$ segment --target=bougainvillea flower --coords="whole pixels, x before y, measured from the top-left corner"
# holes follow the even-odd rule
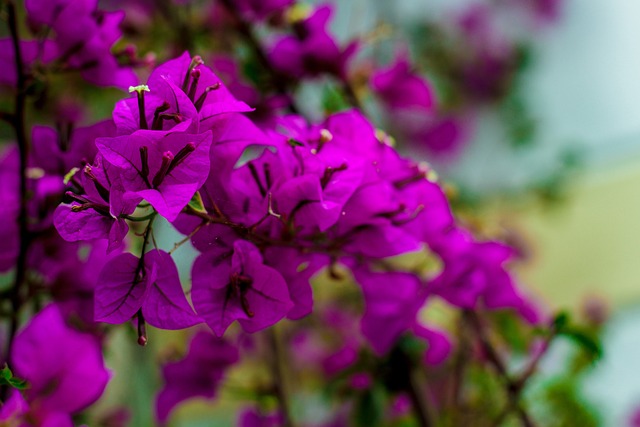
[[[284,75],[300,78],[306,75],[311,76],[316,76],[322,73],[327,73],[342,77],[346,75],[348,63],[356,52],[358,46],[356,42],[349,44],[346,48],[341,49],[331,35],[327,33],[327,26],[332,14],[332,7],[328,5],[319,6],[309,17],[294,24],[294,35],[285,36],[277,40],[271,48],[270,58],[275,68]]]
[[[361,322],[362,333],[368,340],[375,351],[380,355],[387,353],[402,333],[410,329],[414,324],[418,309],[423,305],[426,295],[421,290],[420,280],[416,275],[402,272],[371,272],[358,269],[354,271],[358,283],[362,286],[365,300],[365,313]],[[393,286],[389,286],[392,282]]]
[[[177,268],[171,256],[163,251],[153,250],[145,255],[145,265],[157,266],[157,275],[155,281],[150,283],[145,300],[142,305],[142,312],[150,325],[163,329],[183,329],[201,323],[201,319],[196,315],[187,300],[181,285]]]
[[[414,334],[427,342],[428,347],[423,358],[424,362],[428,365],[438,365],[445,361],[451,353],[452,345],[447,335],[442,332],[426,327],[417,323],[415,323],[412,329]]]
[[[49,286],[52,297],[63,314],[67,318],[71,316],[82,321],[87,326],[94,324],[94,290],[97,283],[96,271],[101,271],[106,263],[113,255],[106,255],[107,243],[104,241],[95,241],[90,244],[62,245],[58,244],[58,248],[65,247],[70,249],[64,251],[58,250],[66,255],[64,261],[58,261],[59,269],[55,277],[49,280]],[[52,264],[54,260],[48,260],[47,266]],[[38,267],[43,263],[39,258]],[[84,253],[88,251],[88,255],[84,258]],[[52,269],[45,267],[48,272]],[[39,271],[44,270],[40,266]],[[43,255],[47,255],[46,251]]]
[[[126,197],[122,177],[118,169],[98,156],[93,166],[86,165],[80,175],[81,185],[86,194],[79,195],[70,192],[66,193],[73,201],[69,204],[61,204],[54,213],[53,221],[55,226],[62,238],[68,241],[75,241],[97,239],[109,239],[109,252],[121,247],[128,230],[128,226],[124,218],[134,212],[141,198],[134,195]]]
[[[242,240],[236,240],[233,244],[233,248],[218,248],[200,255],[194,263],[192,273],[192,299],[197,312],[218,336],[222,336],[230,324],[237,320],[245,332],[253,333],[273,325],[287,314],[292,307],[287,285],[281,275],[274,269],[263,264],[263,260],[259,250],[252,243]]]
[[[51,26],[56,20],[61,12],[74,1],[72,0],[54,0],[50,1],[38,0],[25,0],[25,7],[27,11],[29,24],[32,29],[39,30],[41,26]],[[77,11],[84,11],[83,15],[87,15],[94,10],[96,6],[96,2],[92,0],[81,0],[75,2],[80,9]]]
[[[43,64],[49,64],[57,55],[57,49],[54,43],[48,39],[42,42],[34,41],[21,41],[20,46],[24,67],[30,67],[34,62],[38,61]],[[11,87],[15,87],[17,82],[17,75],[15,65],[15,53],[12,38],[2,38],[0,41],[0,85],[5,85]]]
[[[227,341],[213,336],[210,332],[200,331],[193,336],[190,344],[188,353],[182,360],[165,365],[162,370],[165,385],[158,395],[156,402],[156,412],[158,420],[163,423],[167,421],[172,410],[181,402],[194,397],[214,398],[217,393],[217,389],[224,377],[225,371],[239,360],[239,353],[237,348]]]
[[[393,218],[388,217],[398,212],[402,214],[403,208],[398,200],[394,200],[392,186],[387,182],[382,181],[377,183],[361,187],[344,207],[342,215],[337,225],[340,235],[351,236],[343,248],[350,253],[380,258],[397,255],[406,252],[414,251],[420,248],[420,241],[416,235],[412,235],[393,223]]]
[[[97,138],[96,144],[101,154],[121,171],[123,187],[128,193],[147,200],[159,213],[170,221],[175,220],[180,212],[189,202],[197,190],[203,185],[210,171],[209,151],[212,141],[211,131],[197,135],[178,133],[161,134],[141,131],[131,135],[112,138]]]
[[[409,137],[417,143],[419,147],[424,147],[427,151],[433,155],[443,155],[454,156],[460,152],[469,138],[470,128],[473,124],[473,118],[469,117],[443,116],[441,117],[434,117],[429,120],[423,121],[422,125],[415,129],[411,130]]]
[[[325,374],[332,376],[342,372],[356,363],[358,359],[358,353],[360,349],[360,344],[358,340],[353,338],[346,338],[346,339],[342,346],[335,351],[324,358],[322,362],[322,367]]]
[[[308,231],[320,230],[324,232],[337,222],[343,213],[343,207],[358,188],[362,181],[364,173],[363,162],[355,156],[331,144],[332,135],[327,131],[315,127],[294,138],[295,145],[288,138],[275,146],[279,153],[277,163],[272,161],[269,169],[278,173],[271,172],[271,180],[274,184],[271,188],[274,209],[285,216],[295,227]],[[287,128],[291,134],[296,135],[297,128]],[[286,125],[281,122],[281,129]],[[280,162],[285,164],[278,168]],[[278,183],[278,175],[282,181]]]
[[[493,309],[511,308],[518,312],[523,318],[532,323],[538,321],[538,314],[536,310],[517,290],[514,280],[506,269],[505,265],[514,255],[514,250],[503,244],[491,241],[487,242],[477,242],[466,232],[457,228],[444,236],[441,242],[432,247],[444,261],[444,268],[441,274],[434,279],[430,286],[433,292],[439,295],[455,306],[466,308],[474,308],[481,300],[486,308]]]
[[[78,70],[83,78],[89,82],[101,86],[113,86],[124,88],[137,84],[138,79],[131,68],[120,66],[115,58],[111,53],[111,47],[122,36],[119,26],[125,14],[121,12],[105,12],[98,9],[97,1],[87,0],[74,1],[68,0],[56,0],[51,2],[42,0],[30,0],[25,3],[28,21],[31,27],[39,32],[43,26],[51,28],[55,35],[53,42],[63,69]]]
[[[312,312],[313,306],[313,297],[310,282],[311,277],[327,264],[327,257],[316,254],[301,254],[298,250],[291,248],[278,248],[274,247],[266,250],[264,255],[265,263],[279,272],[285,280],[288,287],[290,296],[293,306],[287,315],[288,318],[294,320],[299,319],[308,315]]]
[[[10,426],[12,425],[16,425],[20,426],[20,422],[27,413],[28,415],[29,408],[28,404],[22,395],[16,388],[10,391],[9,396],[0,408],[0,420]]]
[[[36,408],[30,408],[28,403],[19,391],[11,389],[9,397],[0,409],[0,421],[4,423],[2,425],[23,427],[35,425],[45,427],[72,427],[74,426],[72,417],[68,414],[61,412],[44,412],[40,411]]]
[[[144,260],[128,253],[119,255],[108,262],[100,273],[95,291],[95,320],[110,323],[122,323],[131,319],[141,309],[145,321],[153,326],[164,329],[183,329],[201,322],[191,308],[183,292],[176,267],[170,255],[163,251],[153,250],[144,255]]]
[[[512,0],[508,6],[521,9],[528,19],[530,21],[537,27],[557,21],[560,17],[562,13],[562,9],[565,2],[562,0],[534,0],[518,1]]]
[[[29,387],[25,392],[25,397],[30,407],[30,417],[46,420],[53,415],[58,419],[70,419],[71,415],[80,411],[98,399],[103,392],[109,379],[109,372],[105,369],[100,345],[93,336],[75,331],[66,325],[56,305],[50,305],[31,319],[29,323],[16,337],[12,351],[13,368],[17,376],[28,381]]]
[[[172,88],[179,88],[200,114],[200,120],[204,121],[224,113],[252,111],[245,103],[235,99],[221,81],[210,68],[206,67],[200,57],[191,57],[188,52],[184,52],[180,57],[166,62],[156,68],[149,78],[148,84],[153,94],[154,88],[163,88],[162,82],[167,82]],[[165,93],[163,98],[168,99]]]
[[[152,89],[147,86],[131,87],[132,97],[116,102],[113,112],[113,119],[116,125],[118,135],[129,135],[139,130],[153,130],[165,134],[169,132],[181,132],[198,133],[198,114],[194,106],[184,92],[164,79],[158,82]]]
[[[428,82],[423,78],[411,70],[409,61],[405,53],[398,56],[392,64],[385,68],[377,70],[371,77],[371,86],[374,92],[381,99],[385,106],[390,110],[418,109],[422,111],[428,111],[432,109],[435,101],[433,91]]]
[[[82,163],[93,164],[97,151],[95,144],[95,138],[115,136],[115,127],[113,121],[105,120],[88,127],[81,127],[73,129],[70,134],[63,135],[55,129],[44,126],[34,126],[32,132],[32,140],[33,148],[30,160],[30,166],[41,168],[47,173],[63,176],[75,167],[80,167]]]
[[[125,322],[131,319],[141,308],[146,299],[147,291],[151,284],[157,279],[157,267],[153,263],[150,269],[137,257],[129,253],[119,255],[106,264],[100,273],[95,291],[95,320],[116,324]]]
[[[463,10],[458,20],[458,24],[468,48],[462,62],[460,70],[462,89],[467,97],[484,102],[491,102],[502,98],[510,86],[510,81],[518,66],[516,47],[499,28],[496,22],[490,6],[483,3],[475,3]]]
[[[443,271],[431,284],[433,292],[439,295],[455,306],[469,309],[474,307],[485,290],[491,278],[488,270],[492,268],[501,269],[501,265],[509,255],[499,257],[493,265],[484,265],[478,257],[482,257],[482,253],[477,250],[470,235],[459,230],[453,230],[438,244],[431,246],[443,260],[445,264]]]
[[[406,211],[393,217],[396,224],[407,232],[418,236],[421,242],[429,244],[436,241],[453,227],[454,223],[453,215],[445,194],[441,186],[436,182],[429,179],[429,172],[417,170],[416,181],[411,184],[400,188],[395,184],[399,192],[399,196]]]

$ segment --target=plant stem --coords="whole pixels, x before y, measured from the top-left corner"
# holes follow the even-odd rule
[[[360,101],[359,97],[358,97],[354,88],[350,81],[345,77],[344,77],[342,81],[342,88],[345,95],[348,101],[352,107],[356,108],[364,114],[364,110]]]
[[[135,285],[139,279],[141,271],[145,268],[144,263],[144,259],[147,245],[149,241],[149,237],[152,232],[152,225],[158,213],[154,211],[150,216],[149,221],[146,226],[143,236],[143,242],[138,263],[133,280]],[[141,346],[146,346],[148,342],[146,332],[146,326],[143,314],[141,309],[139,309],[136,314],[137,321],[138,343]]]
[[[20,44],[15,4],[11,1],[6,0],[8,23],[14,52],[17,82],[14,103],[14,111],[11,122],[14,128],[19,151],[19,167],[20,175],[19,180],[20,204],[18,217],[19,251],[16,263],[15,279],[10,292],[11,312],[10,322],[5,351],[4,362],[10,364],[12,346],[19,324],[19,312],[23,304],[21,290],[26,278],[26,265],[27,255],[30,238],[27,221],[27,208],[28,196],[26,170],[29,151],[29,147],[25,127],[26,79]],[[0,399],[5,400],[8,388],[4,387],[0,390]]]
[[[278,336],[276,332],[275,327],[271,327],[268,331],[268,337],[272,352],[272,371],[274,378],[273,386],[275,394],[279,402],[280,410],[284,427],[294,427],[290,414],[290,405],[285,388],[283,363],[284,361],[284,353]]]
[[[414,413],[420,427],[430,427],[431,423],[428,409],[426,403],[426,399],[418,385],[416,383],[415,373],[410,370],[408,381],[407,391],[411,400]]]
[[[528,413],[522,406],[520,402],[521,393],[523,389],[524,382],[514,381],[508,371],[505,363],[501,358],[486,335],[480,318],[476,312],[471,310],[465,310],[464,316],[479,341],[482,348],[489,362],[494,368],[504,382],[506,395],[509,401],[505,409],[498,418],[498,425],[515,409],[523,426],[528,427],[534,427],[535,424]]]
[[[469,338],[463,316],[459,316],[457,324],[458,334],[458,349],[453,364],[453,369],[450,398],[450,405],[452,409],[451,415],[452,417],[452,425],[457,425],[457,421],[463,409],[463,387],[466,368],[469,360],[470,349]]]

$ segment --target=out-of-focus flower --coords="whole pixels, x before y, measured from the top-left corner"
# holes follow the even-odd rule
[[[396,110],[419,110],[425,113],[431,110],[434,105],[434,96],[433,91],[427,81],[412,70],[406,53],[399,55],[392,64],[385,68],[377,70],[371,77],[371,86],[374,92],[383,102],[386,108],[392,112]]]
[[[245,408],[239,413],[237,427],[277,427],[282,425],[282,417],[278,412],[266,414],[255,408]]]
[[[156,413],[159,420],[163,423],[167,421],[172,410],[182,401],[199,396],[210,399],[214,397],[227,369],[239,360],[238,349],[226,341],[216,337],[206,331],[199,331],[193,337],[190,344],[188,353],[182,360],[165,365],[163,369],[164,387],[157,396],[156,405]]]
[[[119,25],[125,15],[121,12],[105,12],[97,8],[97,2],[90,0],[57,0],[53,1],[41,0],[28,0],[24,3],[27,10],[27,19],[33,31],[39,33],[46,27],[52,30],[55,35],[53,42],[55,46],[57,67],[64,69],[78,70],[83,78],[89,82],[101,86],[114,86],[124,88],[137,84],[138,78],[130,67],[121,67],[111,51],[112,46],[121,36]]]
[[[431,291],[441,296],[453,305],[463,308],[474,308],[479,303],[490,309],[501,309],[510,308],[519,313],[526,320],[535,324],[539,319],[539,315],[535,307],[520,294],[512,277],[504,266],[513,257],[513,250],[509,247],[497,242],[476,242],[467,232],[458,229],[452,231],[445,236],[441,242],[433,246],[434,250],[441,256],[444,262],[444,270],[431,284]]]
[[[12,351],[13,368],[17,376],[27,381],[29,386],[24,393],[24,401],[16,390],[11,399],[12,403],[2,408],[0,419],[29,421],[41,426],[72,426],[71,416],[81,411],[98,399],[103,392],[109,379],[109,373],[105,368],[99,343],[93,336],[75,331],[67,326],[57,306],[51,304],[31,319],[28,325],[16,336]]]
[[[284,75],[300,78],[307,76],[317,76],[324,73],[331,74],[341,78],[346,76],[349,61],[356,52],[358,47],[358,43],[354,42],[341,49],[326,28],[332,13],[332,7],[328,5],[323,5],[314,10],[308,17],[293,24],[294,34],[285,36],[276,40],[271,47],[270,58],[275,68]]]

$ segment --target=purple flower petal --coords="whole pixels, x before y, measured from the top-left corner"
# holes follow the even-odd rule
[[[16,375],[27,380],[31,384],[26,393],[27,401],[38,401],[37,411],[43,414],[54,413],[72,414],[83,409],[97,399],[103,392],[109,378],[109,373],[104,367],[103,359],[100,347],[92,335],[80,333],[66,326],[58,308],[54,305],[50,305],[34,317],[26,327],[16,337],[12,351],[15,371]]]
[[[376,353],[382,355],[389,351],[400,335],[411,327],[415,319],[416,313],[424,301],[424,296],[420,292],[420,282],[418,277],[412,274],[399,272],[391,272],[375,273],[359,270],[354,271],[356,279],[363,289],[366,309],[361,322],[362,333],[369,341]]]
[[[145,263],[150,271],[155,263],[158,272],[156,279],[150,283],[142,308],[145,319],[149,324],[158,328],[171,330],[187,328],[203,322],[194,312],[186,298],[179,279],[178,271],[172,258],[167,252],[153,250],[145,254]]]
[[[99,275],[95,293],[95,311],[96,321],[118,324],[130,320],[142,306],[147,294],[149,283],[153,283],[157,276],[157,268],[154,263],[149,270],[139,266],[139,258],[129,253],[124,253],[110,260],[104,267]]]
[[[163,374],[165,385],[158,395],[156,402],[156,412],[158,419],[162,422],[166,422],[173,409],[181,402],[197,396],[211,399],[216,395],[218,386],[223,379],[225,371],[239,360],[238,349],[226,341],[215,337],[211,334],[200,330],[192,339],[188,353],[182,360],[168,364],[163,367]]]
[[[122,170],[122,184],[125,190],[145,199],[163,216],[170,221],[175,220],[180,212],[188,203],[207,178],[210,164],[209,152],[212,141],[211,131],[198,135],[175,133],[164,135],[151,132],[138,132],[132,135],[109,138],[100,138],[95,141],[98,149],[105,159]],[[144,176],[141,150],[147,150],[147,172]]]
[[[77,241],[105,238],[112,233],[112,226],[115,227],[117,222],[111,217],[99,213],[93,209],[88,209],[77,212],[72,211],[72,206],[80,206],[80,203],[75,202],[70,205],[62,204],[56,208],[54,215],[54,225],[64,240],[72,242]],[[122,238],[121,232],[114,232],[116,237]],[[125,222],[124,227],[128,228]]]
[[[197,312],[218,336],[222,336],[227,328],[233,321],[238,320],[244,331],[251,333],[256,332],[274,324],[285,316],[292,306],[286,283],[280,274],[274,269],[263,264],[260,252],[253,244],[243,240],[237,240],[233,246],[233,252],[228,249],[213,250],[205,253],[196,259],[192,272],[193,287],[192,292],[193,302]]]

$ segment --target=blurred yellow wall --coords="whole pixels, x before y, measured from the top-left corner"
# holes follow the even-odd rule
[[[574,183],[568,200],[556,208],[519,212],[516,223],[522,226],[534,242],[534,259],[521,270],[521,278],[554,307],[578,308],[588,295],[603,296],[615,308],[640,302],[640,158],[633,158],[613,169],[584,173]]]

